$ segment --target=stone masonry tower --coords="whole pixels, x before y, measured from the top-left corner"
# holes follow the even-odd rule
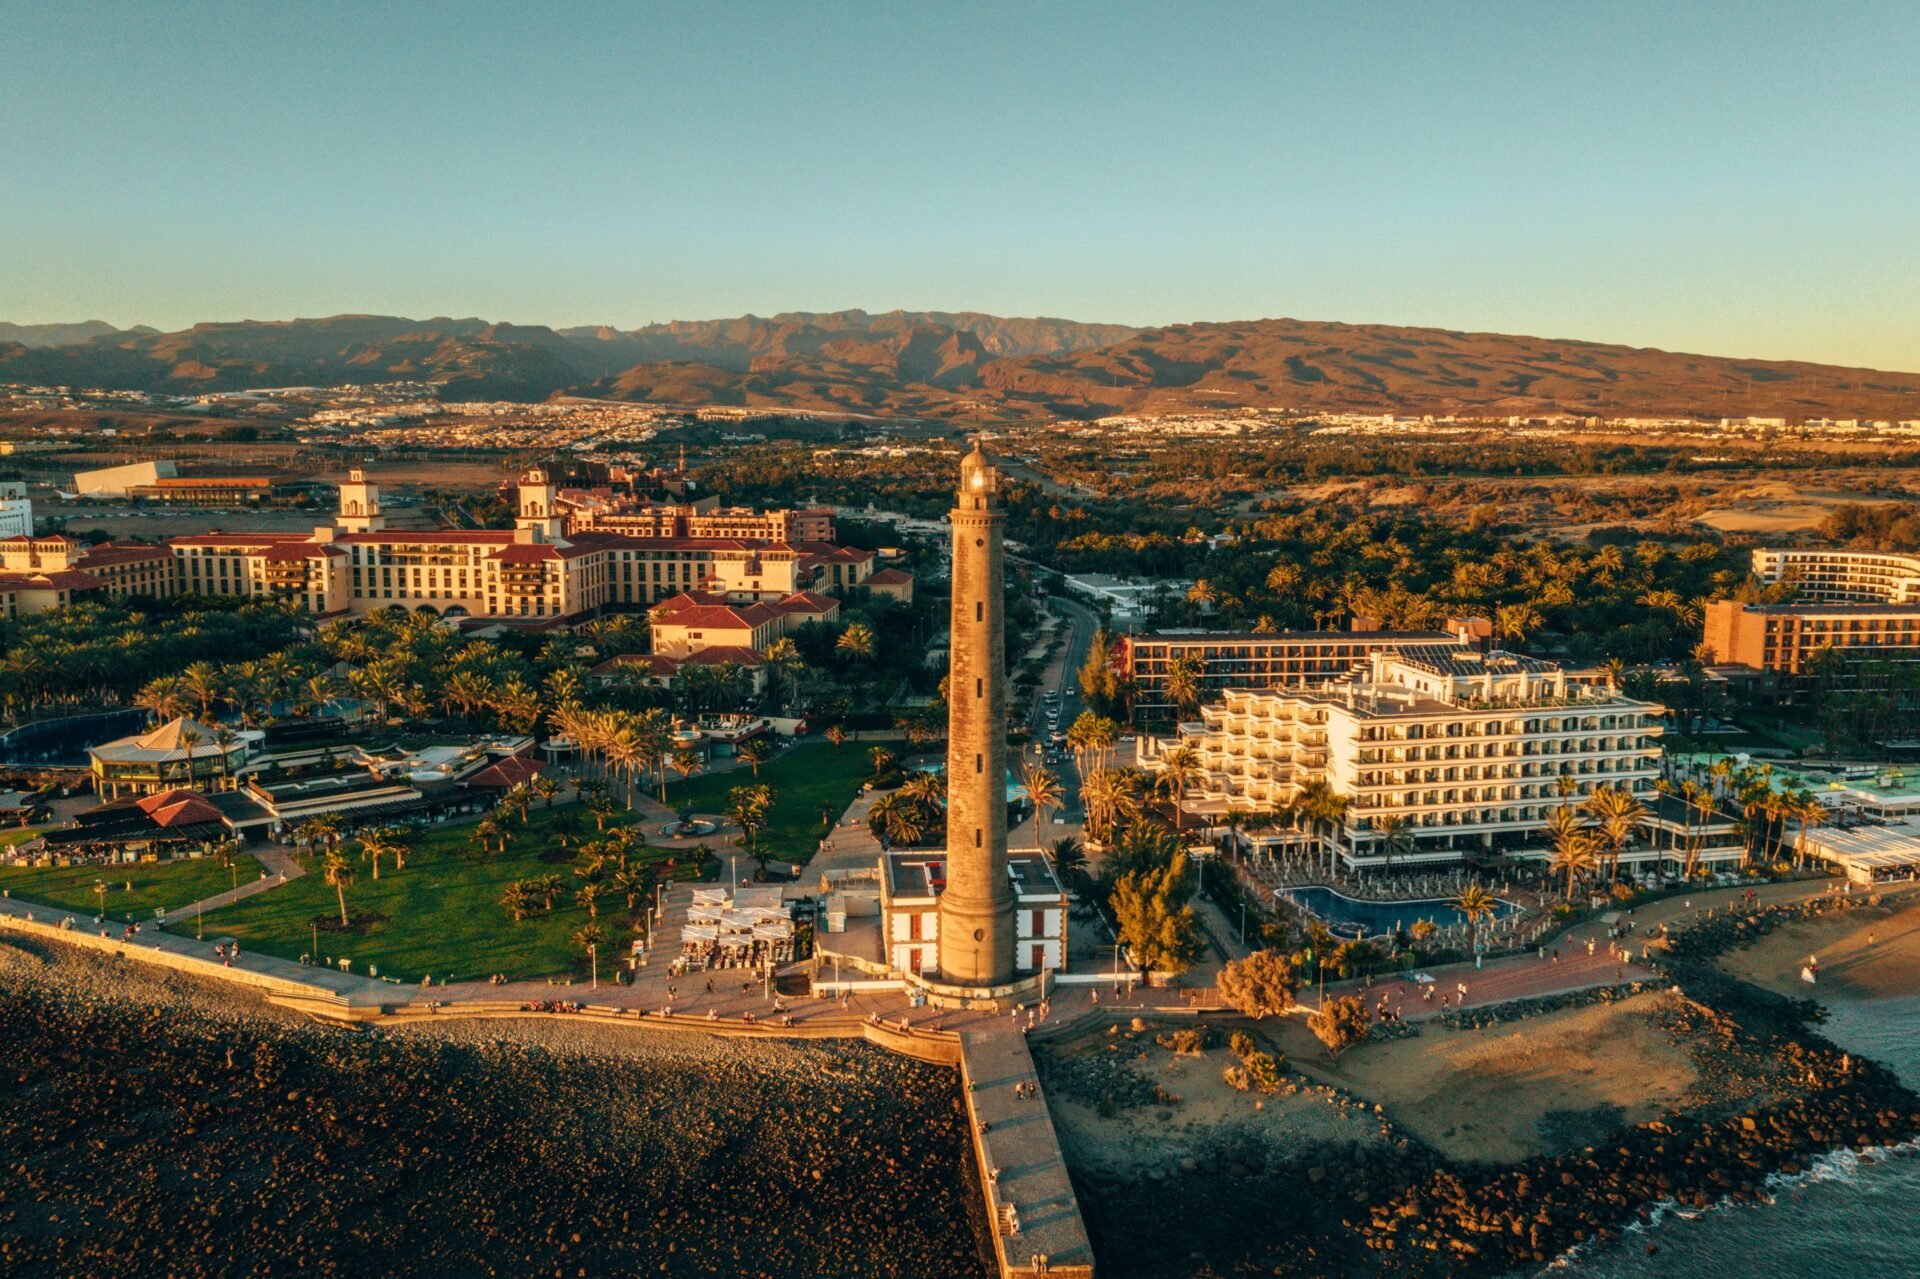
[[[938,900],[938,954],[941,979],[955,984],[985,986],[1012,981],[1015,969],[1014,895],[1007,871],[1006,732],[1003,524],[998,472],[977,445],[962,461],[956,505],[950,515],[953,538],[945,886]]]

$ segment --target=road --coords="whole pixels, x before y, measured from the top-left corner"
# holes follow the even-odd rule
[[[1037,744],[1045,741],[1049,733],[1045,693],[1050,689],[1059,692],[1059,723],[1062,732],[1083,709],[1077,678],[1098,624],[1095,615],[1081,604],[1055,595],[1047,600],[1048,606],[1068,623],[1067,639],[1059,655],[1049,665],[1026,720]],[[1060,764],[1049,766],[1061,778],[1065,807],[1052,816],[1047,833],[1050,839],[1080,835],[1081,807],[1079,798],[1080,780],[1072,755],[1063,753]],[[1010,832],[1010,841],[1017,847],[1031,840],[1031,831],[1023,824],[1018,835]],[[1024,762],[1035,762],[1039,758],[1038,747],[1029,747]]]

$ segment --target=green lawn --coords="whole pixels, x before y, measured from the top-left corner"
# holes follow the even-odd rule
[[[824,831],[821,814],[824,805],[836,821],[873,771],[866,748],[854,742],[837,749],[825,741],[796,745],[780,753],[760,769],[759,781],[775,788],[776,798],[769,822],[761,840],[774,859],[803,863],[811,858]],[[755,784],[752,771],[744,767],[710,775],[697,775],[683,782],[669,781],[666,804],[675,810],[690,809],[702,814],[721,814],[728,805],[728,793],[735,787]]]
[[[558,835],[570,833],[569,848],[596,837],[593,820],[579,804],[533,808],[526,826],[515,816],[506,820],[513,837],[504,853],[478,854],[470,823],[417,833],[403,871],[384,862],[377,882],[351,842],[346,846],[358,878],[345,889],[349,914],[386,916],[359,934],[319,932],[319,955],[349,958],[356,973],[376,964],[381,974],[417,983],[423,976],[460,981],[502,972],[515,979],[585,971],[586,959],[570,938],[590,917],[572,898],[582,881]],[[216,929],[256,951],[296,959],[314,948],[313,921],[339,920],[338,898],[320,873],[311,873],[289,884],[206,916],[208,935]],[[500,901],[510,881],[560,875],[566,892],[553,911],[515,923]],[[615,953],[624,954],[636,933],[623,898],[610,896],[601,902],[598,922],[608,939],[601,951],[603,977],[610,970]],[[637,855],[639,861],[661,863],[672,855],[668,849],[648,849]],[[625,814],[618,814],[609,827],[625,824]]]
[[[253,857],[237,856],[232,870],[221,866],[216,858],[94,866],[0,868],[0,886],[14,898],[48,905],[92,917],[100,907],[95,884],[106,883],[105,908],[110,918],[152,921],[156,907],[174,912],[191,903],[229,890],[235,886],[235,870],[241,884],[259,877],[260,865]]]

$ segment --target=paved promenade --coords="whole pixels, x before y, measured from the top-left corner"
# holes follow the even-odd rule
[[[1045,1256],[1049,1274],[1075,1277],[1093,1274],[1093,1255],[1064,1159],[1024,1035],[1000,1029],[962,1034],[962,1066],[987,1197],[993,1213],[994,1244],[1002,1275],[1024,1277],[1042,1273],[1035,1260]]]

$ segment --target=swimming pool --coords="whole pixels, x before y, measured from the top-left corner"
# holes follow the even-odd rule
[[[1344,935],[1374,936],[1405,931],[1423,918],[1443,928],[1465,923],[1467,917],[1447,899],[1378,902],[1352,899],[1320,885],[1278,890],[1284,895],[1328,924],[1335,932]],[[1498,901],[1494,913],[1497,918],[1511,913],[1517,908],[1510,902]]]
[[[148,712],[138,708],[124,709],[41,721],[24,725],[0,737],[0,763],[30,767],[86,767],[89,763],[88,748],[142,731],[149,722]]]

